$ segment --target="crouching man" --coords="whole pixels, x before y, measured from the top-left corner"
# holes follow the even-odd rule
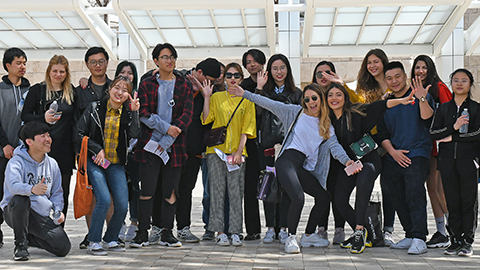
[[[61,257],[66,256],[70,251],[71,243],[63,228],[59,225],[63,222],[65,218],[62,212],[63,206],[63,193],[61,185],[61,173],[56,161],[47,155],[50,150],[52,140],[49,134],[49,128],[46,124],[38,122],[30,122],[20,130],[19,137],[24,143],[15,149],[13,157],[9,162],[5,171],[4,196],[0,206],[3,210],[5,222],[13,229],[15,243],[14,260],[24,261],[29,259],[28,246],[40,248]],[[59,218],[54,216],[55,222],[49,217],[52,210],[59,214]]]

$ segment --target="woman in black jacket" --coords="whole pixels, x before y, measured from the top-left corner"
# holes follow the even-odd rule
[[[24,122],[38,121],[49,124],[52,141],[51,152],[48,154],[55,159],[60,167],[62,178],[62,186],[64,198],[64,208],[62,212],[67,216],[69,190],[70,186],[70,181],[75,162],[74,158],[75,154],[73,144],[73,133],[76,108],[74,101],[74,93],[69,70],[69,63],[66,57],[62,55],[54,55],[50,60],[47,68],[44,81],[31,87],[27,95],[21,117]],[[54,100],[58,105],[58,109],[55,113],[49,109]]]
[[[118,236],[126,215],[128,204],[128,190],[124,167],[127,161],[128,139],[137,137],[140,131],[140,126],[138,110],[140,105],[135,93],[133,99],[130,94],[132,90],[132,82],[126,77],[119,76],[112,81],[109,90],[109,95],[98,102],[91,103],[86,109],[78,121],[75,139],[76,144],[80,146],[84,136],[89,136],[88,145],[87,172],[96,200],[96,204],[92,214],[91,223],[88,234],[88,253],[94,255],[108,255],[106,250],[115,251],[124,251],[125,249],[118,244]],[[103,238],[102,233],[103,226],[110,203],[113,198],[114,212]],[[105,247],[101,245],[102,240],[106,242]]]
[[[462,68],[455,71],[449,76],[454,95],[452,100],[439,106],[435,113],[430,132],[432,139],[439,141],[438,167],[441,173],[448,210],[448,229],[450,234],[451,245],[443,252],[448,255],[470,256],[473,254],[472,245],[477,224],[477,209],[478,171],[480,152],[480,104],[471,99],[471,88],[474,83],[474,78],[470,71]],[[464,110],[468,111],[469,117],[461,115]],[[461,129],[464,124],[468,125],[464,133]]]
[[[355,232],[350,238],[341,243],[341,247],[351,249],[351,253],[361,253],[365,249],[367,233],[364,227],[364,221],[368,204],[374,184],[374,182],[381,170],[381,161],[377,151],[373,150],[360,158],[363,164],[363,170],[357,174],[348,176],[343,170],[344,166],[339,163],[335,160],[332,160],[330,170],[337,172],[337,187],[335,191],[335,199],[339,211]],[[327,102],[330,109],[330,118],[339,142],[352,160],[359,159],[349,146],[361,139],[365,135],[369,135],[373,127],[375,127],[387,109],[402,104],[406,105],[414,101],[414,91],[408,96],[404,98],[378,101],[368,104],[352,104],[347,90],[341,85],[333,82],[326,93],[327,97]],[[349,199],[352,192],[356,186],[355,210],[349,205]]]

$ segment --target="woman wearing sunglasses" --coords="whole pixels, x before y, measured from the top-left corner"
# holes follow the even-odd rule
[[[347,240],[340,244],[342,248],[350,248],[351,253],[361,253],[365,250],[367,233],[364,224],[367,208],[373,188],[375,180],[379,174],[381,169],[381,162],[380,157],[377,151],[373,150],[362,157],[361,160],[363,167],[362,171],[355,175],[348,176],[343,170],[343,165],[334,159],[330,165],[330,174],[338,177],[334,181],[342,188],[337,188],[332,196],[334,196],[336,204],[340,213],[349,224],[354,231],[353,235]],[[330,118],[332,124],[339,142],[346,151],[351,159],[357,159],[356,155],[350,147],[350,145],[362,139],[366,134],[371,136],[371,131],[383,117],[384,114],[387,109],[401,104],[408,105],[414,101],[414,91],[408,96],[404,98],[378,101],[368,104],[364,104],[360,103],[352,104],[347,90],[341,85],[336,83],[332,83],[326,92]],[[355,209],[352,208],[349,203],[351,193],[356,186]]]
[[[324,95],[318,84],[310,84],[304,88],[302,105],[286,104],[259,95],[244,91],[241,87],[235,86],[228,89],[229,93],[238,97],[242,97],[253,102],[257,105],[274,113],[282,122],[285,135],[281,150],[275,163],[276,174],[285,192],[291,201],[288,211],[287,223],[289,235],[285,244],[285,252],[290,253],[299,253],[300,249],[297,242],[296,233],[304,203],[304,192],[315,198],[315,204],[311,210],[305,231],[300,242],[303,247],[313,246],[318,247],[325,246],[324,241],[315,232],[316,227],[320,220],[321,216],[329,205],[329,195],[326,189],[326,180],[328,173],[331,155],[346,166],[353,164],[353,160],[349,158],[339,143],[331,127],[328,110]]]
[[[257,76],[257,86],[256,93],[260,94],[271,99],[288,104],[295,104],[300,105],[302,101],[302,91],[295,86],[291,68],[288,58],[282,54],[276,54],[271,56],[267,64],[266,72],[260,72]],[[281,121],[274,114],[257,106],[257,132],[258,152],[260,163],[260,169],[264,170],[267,166],[274,167],[274,157],[263,155],[266,149],[273,148],[275,144],[280,144],[284,138],[283,126]],[[288,237],[288,233],[286,231],[287,223],[286,211],[281,211],[281,209],[288,209],[289,203],[287,199],[283,199],[281,203],[270,203],[264,202],[264,209],[266,224],[268,229],[263,240],[264,243],[272,243],[277,235],[281,243],[285,243]]]
[[[212,129],[228,125],[224,143],[207,147],[206,152],[210,190],[210,217],[208,227],[208,231],[219,232],[216,241],[217,245],[228,246],[230,242],[224,231],[224,212],[225,196],[228,196],[230,205],[229,224],[229,232],[231,236],[231,244],[238,247],[242,245],[239,235],[242,231],[243,216],[242,209],[242,202],[244,190],[245,167],[244,159],[247,155],[245,145],[247,138],[251,139],[256,137],[255,104],[241,98],[233,97],[226,91],[217,92],[212,95],[213,86],[207,79],[203,84],[204,105],[201,122],[205,125],[213,122]],[[239,85],[243,79],[243,72],[241,66],[236,63],[229,63],[224,70],[224,76],[228,89]],[[237,170],[228,171],[227,164],[216,154],[215,148],[230,156],[229,161],[230,165],[238,165]]]
[[[331,83],[337,83],[343,85],[348,92],[352,102],[360,102],[361,100],[359,96],[351,89],[347,86],[341,78],[336,72],[336,68],[332,62],[324,60],[319,62],[316,66],[314,70],[313,78],[312,79],[312,83],[316,83],[320,85],[323,90],[327,90]]]

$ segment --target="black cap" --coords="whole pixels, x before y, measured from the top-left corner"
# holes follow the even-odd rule
[[[221,68],[220,64],[217,59],[213,58],[208,58],[198,63],[195,69],[196,70],[202,70],[202,71],[205,76],[209,76],[216,79],[220,77]]]

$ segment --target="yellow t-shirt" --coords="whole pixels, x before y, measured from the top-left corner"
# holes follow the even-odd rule
[[[240,141],[241,134],[246,134],[248,139],[256,138],[256,130],[255,107],[253,103],[245,99],[244,99],[235,113],[235,114],[227,129],[225,143],[211,147],[207,147],[206,153],[208,154],[215,153],[214,148],[217,148],[225,153],[230,154],[236,151],[238,148]],[[242,98],[238,97],[233,97],[226,91],[221,91],[213,94],[210,98],[210,111],[207,119],[203,122],[203,112],[201,116],[202,122],[205,125],[213,122],[212,128],[217,128],[222,126],[226,126],[235,109]],[[244,147],[242,154],[247,157],[246,147]]]

